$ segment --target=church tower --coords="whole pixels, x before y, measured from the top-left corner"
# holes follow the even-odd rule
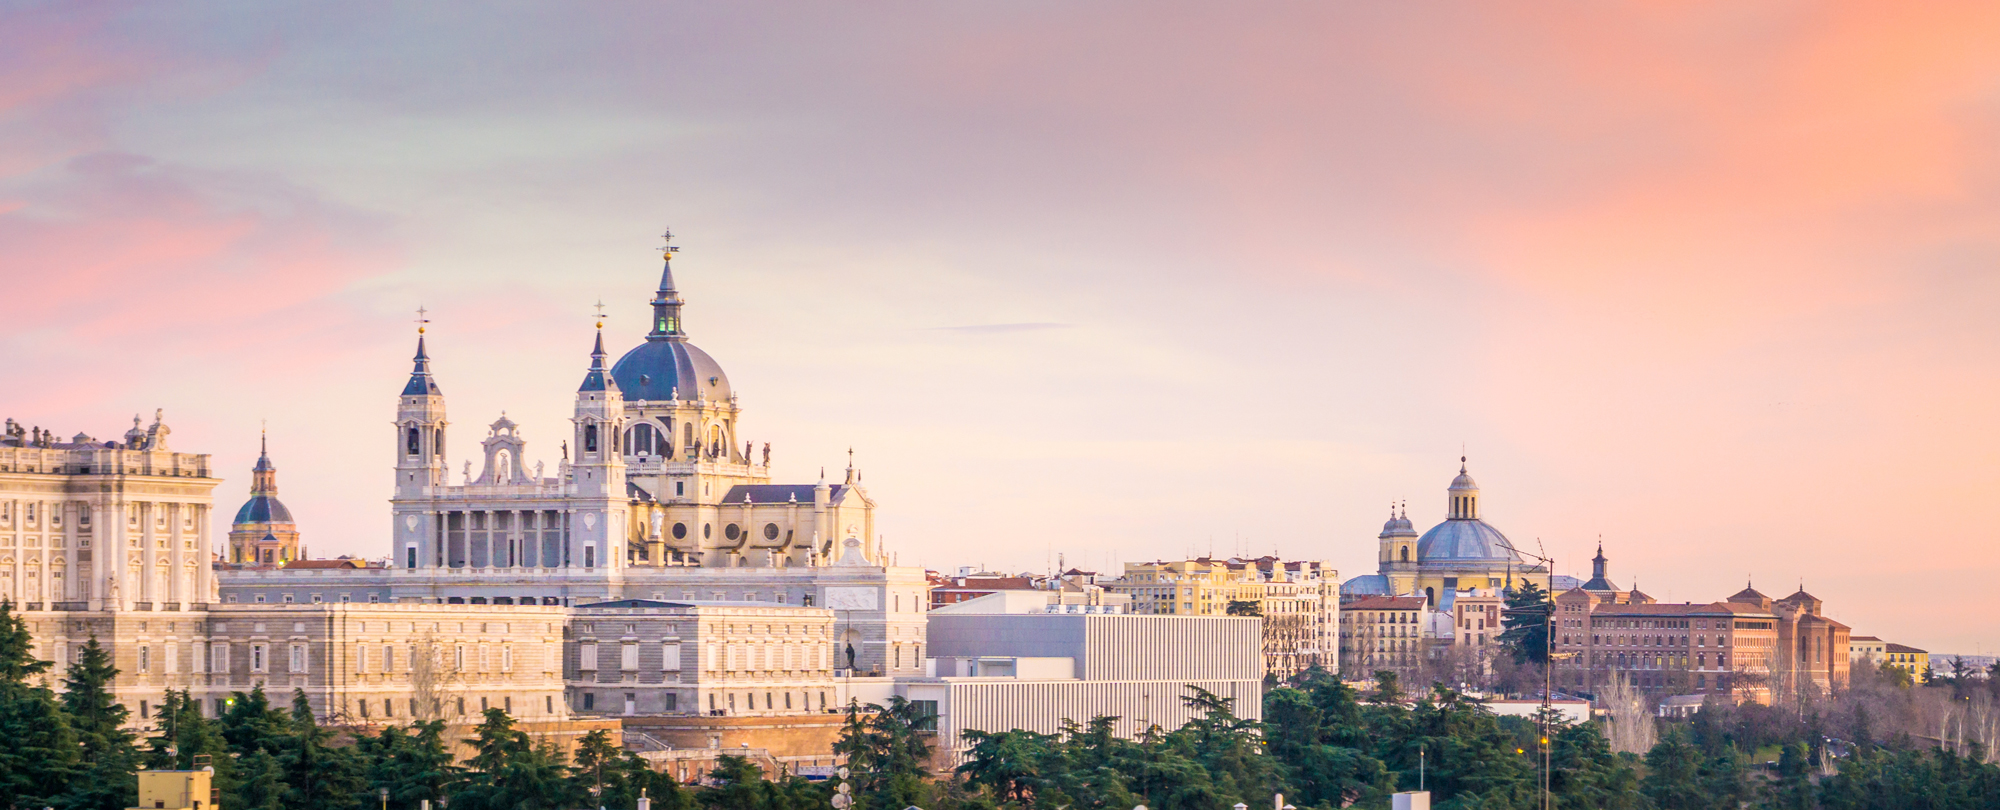
[[[1419,571],[1418,536],[1407,516],[1406,506],[1400,515],[1392,508],[1390,520],[1386,522],[1378,539],[1380,546],[1379,570],[1387,582],[1390,595],[1401,595],[1413,592],[1416,586]]]
[[[621,568],[624,561],[622,544],[627,514],[626,466],[622,444],[625,418],[625,405],[622,393],[607,367],[600,320],[591,359],[591,365],[576,394],[573,445],[576,451],[568,472],[573,494],[570,533],[571,540],[570,559],[584,568]]]
[[[446,485],[445,432],[448,425],[444,397],[432,374],[425,344],[423,321],[420,316],[418,341],[413,370],[400,396],[395,424],[396,457],[392,537],[395,567],[414,568],[437,564],[440,549],[434,511],[427,503]]]
[[[260,457],[252,469],[251,497],[236,513],[228,536],[229,548],[228,563],[283,566],[288,561],[305,558],[296,524],[288,509],[277,498],[276,469],[269,457],[267,439],[260,439]]]

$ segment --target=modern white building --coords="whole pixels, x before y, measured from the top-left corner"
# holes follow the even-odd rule
[[[1082,724],[1101,716],[1118,717],[1116,732],[1134,738],[1151,725],[1173,730],[1195,716],[1184,701],[1197,687],[1230,700],[1239,717],[1261,718],[1262,675],[1259,620],[1253,617],[1130,615],[1111,607],[1058,604],[1007,591],[931,611],[928,635],[934,663],[928,676],[897,678],[894,691],[935,716],[939,748],[961,753],[966,749],[965,730],[1058,732],[1066,720]]]

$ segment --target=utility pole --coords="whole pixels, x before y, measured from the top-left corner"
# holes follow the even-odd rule
[[[1553,627],[1556,608],[1553,589],[1553,575],[1555,560],[1542,554],[1522,551],[1503,541],[1503,545],[1516,554],[1532,558],[1542,563],[1551,587],[1545,588],[1543,613],[1544,627],[1544,688],[1537,720],[1541,758],[1540,778],[1542,797],[1541,810],[1550,810],[1552,801],[1551,792],[1552,748],[1549,729],[1549,720],[1553,713],[1552,692],[1553,665],[1557,658],[1553,651]],[[1538,551],[1545,551],[1538,538]]]

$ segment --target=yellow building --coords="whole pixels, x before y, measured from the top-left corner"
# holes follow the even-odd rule
[[[1231,616],[1232,603],[1240,614],[1261,616],[1264,672],[1282,679],[1316,665],[1331,669],[1337,666],[1338,627],[1337,572],[1324,562],[1302,561],[1286,562],[1275,557],[1262,558],[1217,560],[1206,558],[1167,562],[1127,563],[1120,579],[1101,583],[1109,592],[1130,596],[1130,612],[1141,614],[1197,616]]]
[[[1529,564],[1501,532],[1484,521],[1479,487],[1469,475],[1462,460],[1461,471],[1448,488],[1447,519],[1419,537],[1405,511],[1392,515],[1379,536],[1378,573],[1353,577],[1341,586],[1343,601],[1370,596],[1421,595],[1436,609],[1441,595],[1455,591],[1481,589],[1511,589],[1528,580],[1547,590],[1550,576],[1541,564]]]
[[[208,770],[190,770],[186,771],[138,771],[137,776],[137,810],[214,810],[215,798],[211,783],[212,772]]]
[[[1883,648],[1886,662],[1910,674],[1916,682],[1922,683],[1930,666],[1929,655],[1927,651],[1904,645],[1893,643],[1886,643]]]
[[[1263,583],[1253,570],[1241,565],[1232,567],[1228,562],[1204,558],[1184,561],[1137,563],[1126,563],[1123,578],[1106,585],[1115,593],[1129,594],[1132,598],[1131,609],[1133,613],[1166,615],[1227,615],[1230,602],[1260,603],[1264,596]]]

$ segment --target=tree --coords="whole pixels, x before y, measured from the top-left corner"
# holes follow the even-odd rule
[[[1496,638],[1497,642],[1507,648],[1517,663],[1547,664],[1548,646],[1548,620],[1553,609],[1548,593],[1531,580],[1523,579],[1521,586],[1506,593],[1506,605],[1502,619],[1505,630]]]
[[[1643,783],[1643,791],[1659,810],[1705,810],[1714,806],[1701,783],[1701,752],[1690,741],[1684,731],[1673,728],[1645,756],[1647,773]]]
[[[452,796],[452,806],[466,810],[557,810],[581,798],[575,794],[570,772],[563,764],[561,753],[552,747],[535,745],[527,734],[514,728],[514,721],[504,710],[487,709],[476,731],[475,755],[468,762],[472,769]]]
[[[1229,600],[1226,606],[1226,615],[1233,616],[1259,617],[1263,616],[1260,602],[1253,600]]]
[[[0,600],[0,738],[7,742],[0,746],[0,807],[17,808],[46,806],[64,793],[80,764],[78,738],[56,698],[47,687],[29,680],[48,671],[52,663],[34,658],[32,640],[25,622],[13,614],[11,604]]]
[[[842,732],[834,747],[834,752],[845,756],[850,770],[857,810],[895,810],[915,804],[928,794],[927,778],[933,751],[927,737],[933,729],[934,718],[919,710],[919,705],[899,696],[892,696],[887,706],[868,706],[874,713],[866,714],[858,702],[850,702]]]
[[[443,738],[445,723],[441,720],[413,722],[408,728],[390,727],[383,729],[377,736],[358,738],[356,746],[367,765],[367,781],[373,790],[389,789],[389,803],[393,810],[418,810],[426,799],[436,808],[446,795],[447,787],[458,779],[460,771]]]
[[[118,672],[108,655],[93,635],[78,653],[63,682],[61,704],[79,738],[81,771],[59,803],[72,810],[118,810],[131,807],[136,801],[136,783],[128,777],[139,765],[133,734],[123,728],[130,712],[111,695],[109,688]]]
[[[341,810],[355,806],[365,785],[363,769],[351,747],[330,747],[332,732],[319,726],[306,694],[300,689],[293,695],[289,744],[279,758],[289,790],[287,804],[317,810]]]

